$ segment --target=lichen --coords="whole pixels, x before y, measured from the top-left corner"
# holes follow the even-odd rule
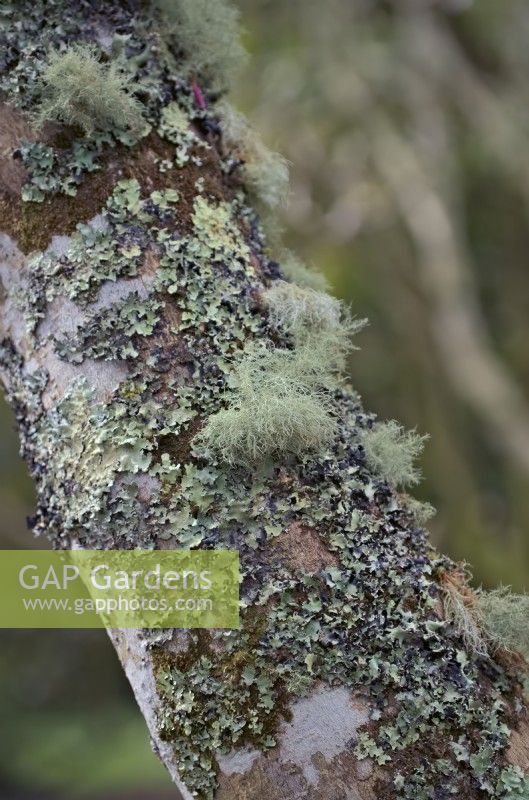
[[[327,294],[300,287],[284,282],[277,282],[263,295],[269,310],[271,323],[277,327],[298,335],[307,329],[311,330],[325,328],[336,329],[341,325],[342,311],[342,304],[338,299]]]
[[[432,549],[413,500],[395,489],[418,478],[413,461],[422,437],[404,433],[397,423],[377,423],[341,374],[351,325],[337,301],[314,294],[324,286],[290,257],[271,260],[259,218],[249,204],[235,162],[212,91],[203,96],[196,82],[217,64],[207,48],[200,58],[174,28],[171,61],[152,17],[130,14],[129,4],[28,2],[7,9],[1,40],[0,86],[21,111],[32,109],[49,47],[64,48],[67,39],[89,43],[111,24],[120,30],[109,44],[107,56],[119,59],[145,109],[145,117],[164,146],[153,151],[151,170],[144,178],[124,170],[123,150],[143,156],[142,143],[123,142],[117,129],[82,141],[23,143],[19,154],[30,173],[24,191],[44,209],[62,193],[89,187],[105,154],[114,152],[117,178],[109,181],[101,206],[84,217],[68,241],[34,254],[18,301],[24,311],[31,359],[26,364],[9,340],[0,346],[0,366],[7,375],[24,453],[38,489],[35,531],[48,534],[55,546],[117,547],[238,549],[241,557],[241,630],[189,634],[189,645],[177,656],[164,635],[150,642],[160,700],[158,731],[171,745],[189,792],[203,800],[215,797],[218,753],[250,743],[263,751],[275,747],[277,731],[290,703],[323,682],[369,693],[371,717],[355,748],[357,758],[369,756],[388,769],[388,780],[377,786],[378,796],[430,800],[483,792],[493,800],[527,796],[528,779],[507,761],[510,731],[525,716],[519,673],[495,652],[477,650],[443,610],[444,577],[456,568]],[[283,446],[267,447],[244,469],[208,436],[208,426],[231,410],[237,418],[245,392],[257,410],[244,424],[261,419],[263,394],[276,398],[273,420],[289,417],[288,398],[306,402],[332,436],[311,439],[311,448],[292,446],[292,434],[307,436],[307,427],[291,426]],[[57,398],[45,370],[34,370],[42,354],[63,360],[71,371],[90,359],[119,376],[102,399],[86,381],[76,381]],[[297,568],[291,531],[302,528],[328,557],[309,570]],[[73,303],[79,316],[78,329],[56,331],[50,321],[50,304]],[[203,3],[186,4],[190,21]],[[201,19],[210,40],[218,31]],[[306,288],[285,287],[285,276]]]
[[[213,4],[207,0],[154,0],[154,5],[162,15],[164,36],[169,40],[173,50],[179,57],[183,56],[185,73],[196,76],[213,89],[225,89],[244,62],[246,54],[240,40],[239,21],[239,11],[227,0],[216,0]]]
[[[313,269],[309,269],[295,254],[288,250],[282,250],[280,253],[280,260],[282,272],[286,278],[299,286],[309,288],[319,292],[326,292],[328,288],[327,280],[323,274]]]
[[[178,77],[185,73],[184,62],[176,60],[160,45],[159,22],[154,17],[130,13],[130,9],[118,6],[112,8],[112,24],[120,31],[102,46],[96,45],[100,32],[109,28],[108,5],[76,6],[56,0],[23,1],[3,9],[5,23],[0,32],[3,56],[0,62],[0,88],[18,109],[34,117],[40,103],[39,122],[51,118],[82,126],[58,137],[45,129],[39,134],[44,140],[22,143],[17,154],[29,173],[22,198],[27,202],[42,202],[44,198],[59,193],[75,196],[79,184],[86,175],[101,168],[106,152],[119,146],[132,147],[154,126],[160,126],[162,111],[178,100],[192,118],[203,119],[207,112],[196,104],[191,84],[182,80],[177,93]],[[181,150],[175,154],[175,163],[182,159]]]
[[[40,127],[47,121],[58,122],[81,128],[88,136],[97,129],[103,131],[128,128],[134,133],[139,134],[145,126],[140,103],[128,93],[127,81],[117,62],[102,64],[96,47],[84,44],[73,44],[63,51],[57,50],[50,52],[46,66],[40,74],[36,89],[40,97],[35,118],[36,125]]]
[[[323,371],[331,373],[335,371],[344,372],[346,355],[354,348],[352,337],[365,327],[367,320],[353,318],[349,310],[342,302],[326,293],[304,288],[282,281],[278,281],[262,295],[269,312],[270,325],[290,336],[296,348],[303,349],[309,359],[321,359]]]
[[[475,613],[484,634],[493,648],[497,648],[520,652],[529,660],[529,595],[512,594],[508,588],[504,587],[491,591],[480,591],[476,593]]]
[[[464,642],[467,649],[481,655],[487,655],[487,640],[481,623],[476,601],[477,595],[468,588],[466,580],[468,576],[462,571],[444,573],[442,583],[443,591],[442,596],[444,612],[447,619],[453,626]]]
[[[163,303],[153,298],[143,300],[136,292],[132,292],[126,300],[111,305],[100,312],[95,312],[78,330],[75,336],[69,335],[55,340],[55,350],[62,359],[74,363],[82,363],[86,358],[103,359],[109,360],[118,358],[122,359],[135,358],[139,355],[139,350],[135,345],[135,340],[152,335],[159,320]]]
[[[250,352],[239,364],[233,381],[237,387],[231,398],[229,407],[211,416],[201,434],[200,440],[222,460],[230,464],[252,464],[273,456],[278,460],[288,454],[299,455],[324,448],[331,442],[335,427],[330,411],[331,405],[323,390],[327,373],[324,369],[319,375],[304,352],[284,350]]]
[[[405,431],[394,419],[387,422],[380,422],[367,429],[363,434],[362,441],[368,466],[376,473],[381,475],[391,486],[400,487],[417,484],[420,479],[420,473],[415,465],[415,460],[422,452],[427,435],[420,435],[413,431]]]
[[[199,138],[197,134],[193,132],[190,126],[190,118],[176,102],[168,104],[162,111],[159,128],[159,132],[163,137],[177,146],[175,157],[175,165],[180,168],[185,166],[191,158],[199,167],[201,163],[199,155],[192,155],[192,149],[210,149],[205,141]]]
[[[227,102],[223,102],[216,107],[221,121],[224,141],[228,147],[231,160],[235,159],[240,162],[242,174],[247,188],[256,200],[261,202],[270,209],[274,209],[285,204],[288,196],[289,186],[289,176],[288,163],[284,157],[268,148],[243,116]]]

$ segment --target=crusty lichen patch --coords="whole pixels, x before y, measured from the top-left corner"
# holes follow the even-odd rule
[[[132,14],[129,4],[42,2],[13,3],[0,36],[4,49],[0,86],[22,113],[33,106],[48,43],[64,44],[64,20],[72,40],[98,41],[111,22],[121,32],[106,43],[108,58],[120,58],[143,105],[151,134],[134,140],[114,129],[90,138],[73,129],[50,140],[20,142],[17,156],[26,176],[13,214],[4,203],[5,224],[25,250],[33,251],[17,301],[26,321],[27,361],[9,339],[1,343],[0,359],[21,431],[22,447],[39,490],[35,529],[49,535],[56,547],[69,547],[73,538],[86,547],[178,547],[240,550],[242,570],[242,629],[190,635],[182,653],[171,650],[168,633],[150,642],[160,700],[159,732],[174,749],[183,779],[194,797],[210,800],[218,788],[219,766],[233,751],[273,753],[292,720],[288,714],[323,686],[346,697],[360,689],[367,695],[363,725],[341,753],[319,749],[320,756],[287,769],[277,761],[284,791],[323,800],[325,771],[338,768],[345,784],[353,768],[369,762],[377,776],[377,798],[445,799],[451,797],[525,798],[529,790],[527,778],[507,761],[511,734],[527,717],[516,666],[496,654],[475,651],[442,611],[440,584],[455,566],[432,550],[415,506],[395,488],[416,475],[407,444],[417,445],[400,431],[379,443],[372,436],[381,430],[342,375],[346,333],[358,327],[303,269],[286,267],[306,288],[293,289],[267,251],[260,221],[248,204],[234,146],[226,148],[209,85],[198,86],[176,47],[162,47],[154,18]],[[250,469],[228,459],[203,432],[239,399],[241,375],[256,352],[260,363],[286,362],[290,368],[267,387],[277,401],[280,380],[312,400],[330,422],[326,436],[311,447],[294,447],[287,434],[283,447],[257,448]],[[120,379],[103,401],[82,378],[87,364],[116,365]],[[75,307],[82,322],[74,329],[56,331],[49,318],[63,302]],[[80,377],[67,389],[57,386],[49,354]],[[57,246],[44,249],[55,234],[72,233]],[[268,772],[261,786],[272,791]]]

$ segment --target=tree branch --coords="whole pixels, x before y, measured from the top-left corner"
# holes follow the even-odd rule
[[[51,5],[37,0],[8,10],[9,23],[0,33],[6,56],[0,86],[6,94],[0,165],[2,224],[0,327],[1,376],[19,425],[22,449],[38,491],[35,532],[47,534],[55,547],[114,548],[237,549],[241,558],[241,629],[236,631],[113,631],[109,632],[142,710],[155,748],[185,798],[228,800],[338,800],[426,796],[479,798],[484,784],[493,800],[525,796],[529,783],[515,764],[526,767],[527,717],[520,682],[525,663],[492,639],[478,652],[470,646],[460,619],[448,617],[443,601],[448,590],[462,593],[458,608],[489,632],[455,566],[432,550],[416,504],[402,489],[417,477],[412,460],[421,440],[393,423],[382,425],[363,410],[358,396],[341,376],[349,335],[359,327],[331,297],[284,281],[280,265],[272,259],[255,205],[283,195],[284,163],[248,138],[234,136],[234,117],[214,105],[225,80],[223,55],[232,55],[234,13],[223,4],[177,2],[170,19],[134,0]],[[113,90],[132,94],[145,126],[122,127],[108,110],[79,108],[79,73],[71,52],[55,86],[45,64],[49,48],[66,47],[74,42],[89,44],[99,78],[121,71],[129,77]],[[38,132],[30,126],[37,104],[57,114]],[[88,118],[102,125],[94,135],[82,132]]]

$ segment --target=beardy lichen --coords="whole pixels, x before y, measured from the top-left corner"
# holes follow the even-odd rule
[[[443,581],[443,604],[447,618],[454,626],[465,642],[468,649],[483,654],[500,650],[522,654],[525,658],[529,658],[529,596],[514,594],[504,587],[491,591],[477,590],[472,592],[466,584],[462,572],[445,574]]]
[[[509,588],[504,587],[493,591],[481,591],[476,594],[476,614],[484,632],[485,637],[490,641],[492,647],[505,649],[511,651],[518,651],[529,659],[529,596],[510,593]]]
[[[449,622],[453,624],[456,630],[463,640],[468,650],[483,655],[487,654],[487,643],[484,630],[480,623],[480,616],[476,605],[477,596],[466,586],[465,575],[459,572],[453,574],[449,573],[443,576],[443,593],[442,597],[445,616]]]
[[[268,148],[243,116],[226,101],[218,105],[218,111],[222,126],[224,143],[228,146],[231,158],[235,158],[242,161],[242,170],[247,188],[252,192],[256,199],[272,209],[285,204],[289,189],[289,176],[288,163],[284,157]]]
[[[311,357],[302,352],[276,349],[270,351],[249,353],[240,363],[235,376],[236,390],[231,398],[229,407],[211,416],[201,435],[201,440],[229,464],[251,464],[271,456],[280,457],[286,454],[300,455],[308,451],[318,451],[332,440],[335,425],[330,413],[331,405],[324,393],[326,372],[314,368]]]
[[[299,286],[313,289],[319,292],[326,292],[328,289],[328,283],[324,275],[316,270],[308,268],[295,254],[288,250],[282,250],[280,253],[281,268],[284,276],[290,281]]]
[[[419,482],[420,474],[415,465],[415,460],[422,451],[427,435],[420,435],[413,431],[405,431],[394,419],[386,422],[376,424],[364,432],[362,439],[368,465],[377,473],[381,474],[389,484],[398,487],[413,485]]]
[[[292,337],[293,349],[251,350],[238,364],[228,408],[211,416],[201,434],[201,440],[229,464],[252,464],[273,456],[277,459],[287,454],[300,455],[307,452],[320,450],[331,442],[335,427],[329,393],[337,384],[337,376],[344,367],[344,357],[350,346],[350,337],[364,326],[364,321],[350,319],[339,301],[331,296],[278,280],[262,297],[268,309],[270,325]]]
[[[269,310],[271,323],[275,326],[294,333],[299,336],[305,329],[336,329],[341,325],[342,311],[342,305],[338,299],[327,294],[308,289],[298,287],[286,282],[277,282],[265,293],[264,297]]]
[[[349,310],[342,302],[326,293],[320,292],[283,281],[278,281],[262,295],[268,309],[270,324],[291,337],[293,346],[302,352],[304,360],[313,359],[315,363],[320,358],[323,372],[344,372],[346,355],[354,348],[352,337],[363,329],[368,322],[364,319],[353,318]]]
[[[139,133],[145,126],[139,102],[128,93],[126,78],[116,62],[111,62],[107,65],[101,63],[100,56],[94,46],[74,44],[63,51],[51,51],[45,68],[40,75],[40,100],[35,121],[39,126],[48,121],[60,122],[82,128],[87,135],[97,129],[101,130],[130,128],[134,133]]]
[[[265,751],[273,748],[289,704],[321,682],[370,693],[371,719],[355,747],[356,758],[370,757],[387,770],[376,787],[380,799],[444,800],[480,794],[493,800],[526,800],[529,779],[507,760],[511,731],[525,716],[519,673],[493,652],[478,652],[443,611],[444,577],[456,567],[431,549],[412,501],[394,488],[416,474],[412,458],[419,445],[393,423],[389,429],[365,412],[355,391],[340,376],[347,324],[334,301],[285,288],[285,277],[316,289],[314,276],[269,258],[262,226],[240,185],[235,146],[227,146],[209,84],[203,94],[195,81],[212,71],[216,52],[193,54],[182,28],[175,28],[171,55],[162,45],[155,18],[140,14],[140,4],[28,2],[14,4],[0,33],[2,58],[0,84],[20,110],[32,109],[49,47],[66,47],[66,37],[90,45],[103,29],[109,58],[115,55],[135,86],[153,130],[149,164],[144,150],[134,173],[121,174],[120,143],[136,152],[134,142],[112,128],[91,151],[94,136],[58,147],[40,140],[24,151],[24,163],[33,165],[24,191],[46,197],[45,212],[61,193],[89,183],[111,149],[120,167],[96,215],[85,216],[67,243],[33,255],[19,298],[27,322],[28,364],[9,341],[0,347],[26,456],[38,489],[35,531],[47,533],[57,547],[70,547],[72,539],[87,547],[160,547],[238,549],[241,557],[241,630],[188,634],[188,644],[177,654],[162,636],[149,642],[160,700],[159,734],[172,745],[184,781],[195,798],[211,800],[217,790],[219,754],[247,744]],[[224,452],[208,443],[207,430],[219,416],[242,407],[241,386],[257,403],[263,395],[311,397],[333,434],[310,449],[273,449],[249,469],[225,462]],[[115,371],[103,397],[80,379],[54,399],[50,377],[32,363],[51,350],[69,370],[90,364]],[[289,542],[300,529],[310,531],[325,557],[305,570]],[[73,303],[80,317],[76,330],[57,330],[50,322],[50,303]],[[219,32],[208,27],[204,43]],[[109,15],[117,34],[109,34]]]
[[[241,43],[238,24],[239,16],[237,9],[226,0],[216,0],[212,3],[208,0],[154,0],[154,5],[162,15],[165,33],[176,52],[183,56],[183,65],[185,73],[191,77],[195,76],[216,88],[225,89],[246,58],[246,53]]]

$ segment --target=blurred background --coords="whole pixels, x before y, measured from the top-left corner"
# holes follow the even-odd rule
[[[425,479],[416,493],[439,510],[430,527],[434,540],[450,557],[472,563],[475,583],[489,587],[504,583],[522,592],[529,583],[529,7],[526,0],[325,0],[239,0],[250,59],[236,88],[235,99],[270,145],[291,161],[292,188],[289,206],[282,214],[285,243],[325,273],[334,291],[370,322],[351,361],[351,377],[369,409],[431,434],[421,465]],[[150,751],[141,719],[103,631],[3,631],[0,635],[0,799],[88,797],[109,800],[148,800],[176,796]],[[0,548],[37,546],[26,531],[25,517],[33,511],[32,489],[20,461],[10,412],[0,407]]]

